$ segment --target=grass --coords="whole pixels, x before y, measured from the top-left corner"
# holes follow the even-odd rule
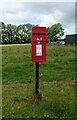
[[[10,118],[10,117],[19,118],[41,118],[45,117],[52,118],[75,118],[75,96],[74,85],[71,80],[69,84],[69,82],[64,82],[64,81],[62,82],[57,82],[59,83],[53,82],[41,82],[40,85],[40,89],[42,93],[42,102],[38,104],[33,104],[32,99],[33,92],[34,87],[34,83],[20,84],[21,83],[14,84],[16,83],[11,84],[3,85],[3,117]]]
[[[74,84],[75,76],[75,47],[73,46],[55,46],[47,45],[47,59],[45,63],[40,63],[39,81],[40,87],[39,89],[42,95],[42,100],[41,102],[37,104],[33,102],[33,97],[35,88],[34,75],[34,64],[31,62],[30,45],[25,46],[27,45],[22,46],[16,45],[18,46],[3,46],[2,49],[2,72],[3,92],[2,101],[3,99],[2,108],[3,108],[2,113],[3,113],[2,116],[8,118],[73,118],[71,119],[75,118],[75,112],[76,114],[75,107],[75,102],[76,104],[75,95],[75,82]]]
[[[40,75],[40,80],[44,81],[63,80],[70,80],[74,79],[75,75],[75,48],[71,46],[52,46],[48,45],[47,48],[47,58],[46,62],[42,63],[40,63],[40,72],[39,77]],[[5,46],[7,47],[3,46],[2,48],[3,56],[2,72],[3,70],[3,82],[8,82],[12,81],[25,82],[30,81],[30,82],[34,80],[34,66],[33,62],[31,62],[30,45],[26,45],[28,46]]]
[[[27,46],[11,46],[13,47],[9,46],[3,47],[3,66],[6,66],[4,67],[3,68],[3,82],[17,81],[21,82],[25,82],[30,80],[31,82],[32,78],[31,79],[33,71],[32,67],[33,65],[30,59],[30,45]]]

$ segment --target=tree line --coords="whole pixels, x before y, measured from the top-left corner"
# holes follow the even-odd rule
[[[6,25],[4,22],[0,22],[0,43],[3,44],[17,44],[26,43],[30,43],[31,41],[31,30],[32,26],[40,26],[38,25],[34,25],[27,23],[29,24],[18,25],[20,26],[9,24]],[[64,29],[63,29],[61,24],[60,23],[56,23],[58,24],[55,24],[50,27],[46,28],[46,38],[47,42],[55,42],[61,40],[61,38],[64,34]]]

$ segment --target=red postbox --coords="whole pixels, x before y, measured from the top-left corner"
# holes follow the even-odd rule
[[[37,27],[33,26],[32,28],[31,39],[31,51],[32,61],[35,62],[42,62],[46,61],[46,27],[41,27],[35,26]]]

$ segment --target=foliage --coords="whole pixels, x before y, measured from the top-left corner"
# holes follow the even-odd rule
[[[30,24],[25,24],[17,26],[15,25],[7,24],[6,26],[2,21],[0,24],[0,31],[1,29],[0,33],[1,31],[0,37],[0,41],[1,39],[0,43],[7,44],[14,44],[17,43],[15,44],[20,43],[29,43],[30,41],[31,29],[32,25]]]
[[[60,40],[61,38],[64,34],[64,30],[61,25],[62,24],[59,23],[55,24],[50,27],[48,27],[47,32],[47,38],[48,42],[52,42]]]
[[[34,26],[40,26],[38,25],[33,25],[28,23],[28,24],[19,25],[19,26],[14,25],[10,24],[5,25],[5,23],[1,22],[0,23],[0,41],[1,39],[0,43],[7,44],[15,44],[20,43],[18,44],[23,43],[30,43],[31,35],[31,27]],[[62,27],[60,23],[56,23],[58,24],[54,24],[53,26],[47,28],[47,42],[53,41],[57,41],[57,40],[61,39],[61,38],[64,34],[64,30],[63,32],[64,29]]]
[[[7,35],[6,26],[2,21],[0,24],[0,43],[1,43],[5,42],[6,44],[6,39]]]

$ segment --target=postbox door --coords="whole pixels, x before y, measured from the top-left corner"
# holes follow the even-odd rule
[[[32,61],[35,62],[41,62],[46,61],[46,42],[39,42],[41,43],[36,42],[32,42]]]

